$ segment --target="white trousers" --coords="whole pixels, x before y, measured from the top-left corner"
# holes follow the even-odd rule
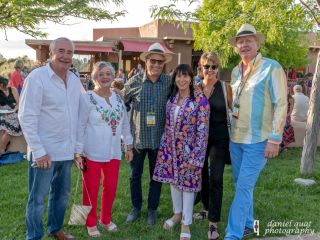
[[[179,189],[173,185],[170,185],[172,201],[173,203],[173,210],[174,214],[177,214],[182,213],[182,218],[181,223],[184,225],[191,225],[192,223],[193,208],[194,204],[195,194],[194,192],[189,192],[183,191]]]

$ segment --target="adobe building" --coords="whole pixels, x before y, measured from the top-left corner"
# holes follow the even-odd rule
[[[308,58],[310,62],[305,66],[305,73],[315,73],[316,67],[317,57],[320,50],[320,40],[317,35],[317,33],[309,33],[307,37],[308,37],[309,41],[309,49]]]
[[[127,73],[139,63],[144,64],[139,57],[142,52],[147,51],[150,45],[155,42],[159,42],[164,48],[166,52],[172,53],[173,59],[170,63],[166,64],[165,71],[168,72],[176,67],[178,63],[197,64],[200,54],[193,51],[193,35],[192,31],[187,22],[185,30],[177,23],[173,24],[159,20],[155,20],[140,27],[126,28],[113,28],[93,29],[93,41],[74,41],[75,47],[75,54],[91,55],[93,58],[93,62],[101,60],[105,60],[114,64],[115,68],[123,68]],[[49,57],[49,45],[52,40],[32,40],[26,39],[26,44],[36,50],[36,59],[40,62],[45,62]]]

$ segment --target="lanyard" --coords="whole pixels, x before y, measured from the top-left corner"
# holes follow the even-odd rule
[[[237,89],[235,99],[235,104],[238,104],[239,103],[239,99],[247,81],[249,77],[250,76],[255,64],[256,58],[256,56],[254,59],[252,68],[251,68],[249,73],[248,74],[246,78],[244,78],[243,63],[241,65],[242,70],[241,71],[241,81]]]

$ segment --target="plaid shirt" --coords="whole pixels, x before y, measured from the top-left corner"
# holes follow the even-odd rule
[[[136,75],[130,79],[125,85],[124,90],[124,101],[127,106],[131,105],[131,115],[130,122],[131,132],[134,139],[133,143],[135,148],[142,149],[148,148],[155,149],[159,148],[160,141],[164,130],[166,115],[166,106],[171,90],[172,81],[170,76],[162,73],[154,84],[150,79],[148,79],[146,73],[145,75]],[[154,126],[147,126],[146,121],[148,111],[154,113],[155,115],[156,122]]]

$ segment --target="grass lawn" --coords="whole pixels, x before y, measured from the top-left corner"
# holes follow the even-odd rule
[[[270,223],[274,226],[273,231],[277,232],[290,229],[295,229],[297,234],[305,229],[313,230],[320,233],[320,154],[318,148],[316,170],[312,176],[306,176],[315,179],[317,184],[311,187],[302,187],[294,183],[294,178],[303,177],[299,172],[301,149],[289,149],[277,158],[269,161],[262,173],[255,189],[255,218],[260,220],[260,236],[264,234],[266,229],[270,229]],[[111,234],[101,229],[102,239],[119,240],[164,240],[179,239],[180,228],[178,226],[169,231],[163,231],[162,226],[163,222],[172,215],[172,206],[168,184],[163,185],[157,224],[151,227],[146,225],[146,200],[149,178],[146,164],[143,184],[144,194],[144,200],[141,219],[129,226],[124,223],[127,215],[131,208],[129,185],[130,168],[126,161],[122,161],[121,165],[117,195],[113,210],[113,221],[119,226],[120,232]],[[27,161],[12,165],[0,166],[0,240],[23,240],[25,236],[25,207],[27,200]],[[234,189],[232,182],[231,167],[227,166],[225,172],[223,207],[222,214],[222,220],[219,226],[221,237],[226,226],[229,208],[233,197]],[[73,168],[72,182],[73,186],[68,211],[65,218],[65,229],[73,234],[79,239],[88,239],[85,227],[67,225],[71,205],[74,200],[74,194],[77,174],[77,170]],[[207,221],[194,222],[191,227],[192,239],[207,239]],[[81,195],[79,190],[75,202],[80,203]],[[285,235],[280,233],[272,233],[267,236]],[[195,211],[201,210],[200,204],[195,207]],[[288,224],[285,227],[273,224]]]

